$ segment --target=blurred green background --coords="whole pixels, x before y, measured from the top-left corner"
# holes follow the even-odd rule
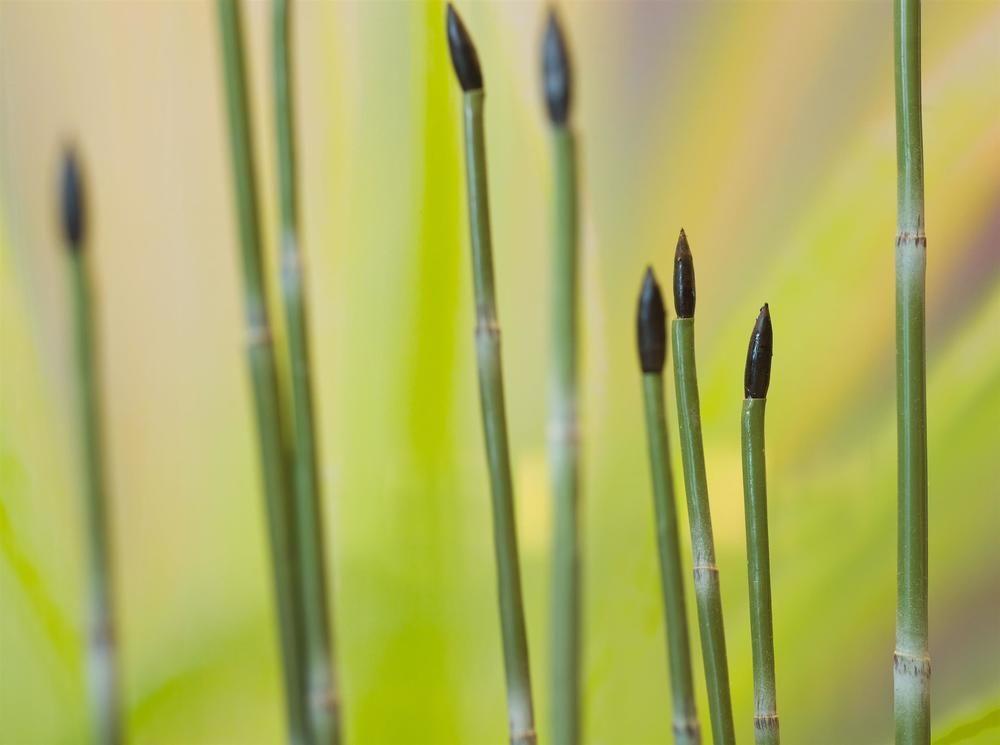
[[[657,743],[670,738],[665,645],[633,326],[634,301],[646,263],[668,278],[678,228],[690,236],[698,273],[698,355],[708,467],[740,743],[752,741],[752,698],[738,426],[746,340],[760,303],[770,301],[777,339],[767,421],[779,712],[789,743],[873,743],[889,741],[895,590],[895,455],[893,289],[895,166],[890,4],[885,2],[565,3],[561,6],[575,57],[582,161],[584,294],[585,738],[591,743]],[[144,743],[273,743],[284,735],[272,600],[249,383],[243,359],[239,275],[214,6],[177,2],[0,3],[0,742],[15,744],[86,741],[82,661],[82,540],[66,262],[54,217],[57,164],[63,143],[76,142],[87,170],[104,387],[113,535],[129,740]],[[294,4],[297,128],[326,516],[349,743],[500,743],[506,731],[487,483],[477,399],[458,89],[447,58],[443,4],[436,2],[299,3]],[[1000,742],[1000,3],[925,2],[923,80],[927,182],[931,608],[934,737],[940,743]],[[541,730],[546,733],[550,503],[545,447],[548,340],[550,151],[539,85],[542,2],[474,3],[459,3],[483,61],[499,301],[532,663]],[[268,5],[247,3],[246,25],[268,254],[274,268],[277,236]]]

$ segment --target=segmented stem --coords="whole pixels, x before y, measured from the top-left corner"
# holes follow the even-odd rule
[[[672,704],[672,729],[676,745],[699,745],[701,738],[696,711],[680,549],[678,523],[666,425],[663,375],[658,373],[645,373],[643,377],[644,400],[650,464],[653,484],[658,547],[664,605]]]
[[[531,745],[536,742],[527,638],[522,597],[500,352],[500,329],[497,321],[488,198],[483,119],[483,90],[477,89],[463,93],[467,187],[476,311],[476,341],[482,416],[491,486],[499,603],[506,677],[510,738],[512,745]]]
[[[679,428],[693,555],[693,570],[702,650],[714,744],[731,745],[735,742],[718,568],[716,562],[709,505],[700,417],[700,409],[695,362],[693,317],[675,318],[671,323]]]
[[[749,398],[744,400],[741,423],[743,469],[752,651],[754,682],[754,732],[756,745],[779,745],[779,722],[777,714],[769,555],[764,427],[766,398]]]
[[[334,671],[328,608],[323,520],[311,382],[306,304],[298,226],[296,164],[294,141],[293,94],[289,44],[290,24],[290,3],[286,0],[275,0],[273,7],[273,58],[281,228],[281,273],[291,377],[291,398],[294,441],[292,466],[296,544],[296,566],[301,586],[303,634],[307,667],[304,671],[303,688],[312,741],[316,743],[337,743],[340,739],[340,704]]]
[[[896,640],[894,659],[894,703],[897,744],[924,745],[930,741],[930,663],[928,639],[928,551],[925,320],[926,237],[924,231],[924,201],[920,58],[920,0],[895,0],[895,63],[898,218],[895,254],[898,466],[898,548]]]

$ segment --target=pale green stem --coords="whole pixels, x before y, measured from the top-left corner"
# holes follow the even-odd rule
[[[527,638],[523,607],[502,375],[500,348],[500,330],[497,322],[488,199],[483,118],[483,91],[476,90],[463,94],[468,204],[476,310],[476,342],[482,415],[492,495],[493,521],[502,640],[505,665],[510,739],[512,745],[529,745],[536,742]]]
[[[290,502],[287,452],[282,431],[274,351],[264,292],[252,142],[247,102],[239,4],[234,0],[217,0],[221,36],[230,134],[231,155],[244,282],[244,299],[248,362],[252,380],[271,555],[290,741],[296,744],[309,742],[302,695],[303,648],[298,629],[302,628],[293,551],[295,537]]]
[[[579,740],[581,645],[580,613],[579,430],[577,409],[578,357],[578,305],[577,198],[575,139],[569,128],[562,126],[553,129],[553,144],[555,185],[553,242],[552,369],[549,433],[554,502],[553,570],[552,583],[552,733],[554,745],[575,745]]]
[[[700,728],[696,712],[680,550],[678,522],[666,425],[663,377],[661,373],[645,373],[643,377],[644,400],[650,464],[654,493],[658,548],[665,613],[665,619],[672,700],[672,730],[676,745],[698,745],[700,741]]]
[[[79,390],[81,439],[84,447],[87,541],[87,642],[88,682],[94,741],[106,745],[114,745],[122,741],[121,702],[116,626],[113,604],[113,559],[109,536],[108,508],[105,488],[99,381],[96,366],[96,346],[92,305],[85,257],[81,248],[71,248],[76,354]]]
[[[925,319],[926,238],[924,231],[924,201],[920,58],[920,0],[895,0],[895,63],[898,215],[896,245],[896,331],[898,468],[898,544],[896,640],[894,659],[894,699],[896,742],[900,745],[926,745],[930,740],[930,663],[928,639],[928,550]]]
[[[273,59],[281,228],[281,285],[284,302],[291,380],[292,421],[294,437],[292,472],[293,476],[295,527],[298,540],[295,548],[302,603],[303,635],[307,667],[304,671],[303,689],[312,742],[321,745],[340,742],[340,703],[333,664],[327,593],[323,514],[320,495],[306,311],[306,305],[298,227],[296,167],[294,140],[293,96],[289,40],[290,8],[287,0],[275,0],[273,7]]]
[[[715,554],[708,495],[700,417],[700,408],[695,361],[693,318],[678,318],[671,322],[679,429],[693,556],[693,572],[702,650],[714,744],[719,745],[733,745],[735,740],[730,693],[719,575]]]
[[[744,400],[741,431],[742,439],[743,474],[750,609],[751,637],[754,683],[754,732],[756,745],[779,745],[779,724],[776,702],[775,673],[769,554],[764,426],[766,399],[749,398]]]

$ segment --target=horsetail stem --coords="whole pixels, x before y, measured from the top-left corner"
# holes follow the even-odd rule
[[[752,651],[754,678],[754,732],[756,745],[779,745],[779,723],[776,704],[775,672],[769,557],[764,426],[766,399],[770,378],[772,347],[772,326],[768,307],[766,303],[760,310],[749,344],[744,380],[745,396],[742,413],[742,449]]]
[[[290,742],[298,744],[310,742],[302,689],[303,672],[307,667],[303,658],[302,625],[294,558],[295,535],[289,490],[290,484],[284,437],[282,430],[274,351],[264,292],[260,233],[250,124],[246,88],[239,3],[235,0],[218,0],[217,5],[222,46],[234,186],[242,261],[248,362],[252,379],[264,492],[267,515]]]
[[[671,323],[680,438],[693,554],[693,570],[702,650],[714,744],[733,745],[734,734],[718,567],[716,562],[709,504],[702,437],[694,344],[695,287],[693,261],[685,234],[682,229],[675,254],[674,287],[675,309],[678,317]]]
[[[896,350],[898,469],[898,546],[896,644],[893,661],[895,730],[897,745],[924,745],[930,741],[930,662],[928,638],[928,523],[926,413],[925,303],[926,238],[925,234],[920,59],[920,0],[894,0],[894,19],[898,211],[895,257],[896,273]]]
[[[646,424],[656,517],[658,548],[663,596],[672,700],[672,729],[676,745],[699,745],[700,729],[696,713],[678,527],[665,415],[663,373],[667,349],[665,322],[666,314],[661,292],[652,270],[648,267],[640,293],[637,317],[637,334],[640,365],[642,371]]]
[[[87,541],[87,656],[88,684],[94,741],[106,745],[113,745],[122,741],[120,676],[114,608],[114,584],[113,555],[109,534],[109,521],[104,466],[100,388],[94,315],[86,248],[86,207],[84,186],[77,154],[70,150],[63,154],[61,208],[64,239],[71,262],[75,349],[79,407],[79,432],[84,454],[83,460]]]
[[[275,0],[273,6],[273,59],[281,228],[281,285],[284,302],[291,379],[290,383],[294,440],[292,474],[296,536],[295,559],[301,588],[304,650],[307,668],[303,670],[303,692],[312,741],[319,744],[336,743],[340,740],[340,704],[332,658],[332,648],[328,606],[322,509],[311,380],[306,300],[299,238],[291,60],[290,49],[290,1]]]
[[[557,745],[576,745],[580,735],[580,673],[581,667],[580,574],[578,374],[578,328],[577,175],[574,131],[568,121],[572,86],[570,64],[564,35],[555,12],[551,10],[543,42],[543,88],[552,131],[555,194],[553,203],[552,356],[551,398],[549,417],[549,446],[552,469],[554,508],[551,641],[552,647],[551,690],[552,740]]]
[[[483,82],[477,54],[467,31],[450,3],[447,10],[447,34],[453,65],[463,93],[467,188],[476,312],[476,341],[481,407],[492,496],[494,538],[498,576],[498,589],[506,679],[510,740],[513,745],[531,745],[536,742],[527,639],[523,607],[500,353],[500,331],[497,319],[488,199],[483,117]]]

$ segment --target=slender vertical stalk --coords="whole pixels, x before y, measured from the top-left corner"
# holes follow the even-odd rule
[[[233,174],[243,270],[248,363],[252,379],[265,500],[271,548],[271,556],[290,740],[295,744],[309,741],[302,696],[303,647],[298,629],[302,629],[293,548],[296,542],[289,493],[290,483],[281,424],[274,351],[264,291],[255,176],[247,102],[239,4],[234,0],[217,0],[222,46]]]
[[[677,318],[671,322],[675,380],[680,437],[693,555],[693,572],[704,666],[708,693],[713,742],[719,745],[731,745],[735,742],[718,568],[716,563],[705,468],[694,345],[694,317],[695,295],[693,263],[685,234],[681,231],[675,258],[674,291]]]
[[[742,450],[752,649],[754,677],[754,731],[756,745],[778,745],[780,739],[776,699],[774,652],[769,557],[764,429],[764,420],[772,351],[772,332],[769,311],[765,303],[756,322],[749,346],[745,375],[745,398],[742,411]]]
[[[514,745],[531,745],[536,742],[526,627],[523,606],[500,353],[500,328],[497,320],[488,199],[483,118],[484,95],[478,58],[468,34],[453,8],[448,5],[447,30],[453,63],[462,88],[466,155],[467,191],[476,311],[476,343],[482,415],[492,494],[494,539],[498,576],[498,589],[507,692],[510,741]]]
[[[664,399],[663,368],[666,356],[665,310],[660,289],[650,267],[646,274],[639,302],[637,328],[640,363],[643,374],[643,387],[650,465],[654,491],[658,547],[664,603],[672,701],[672,730],[676,745],[698,745],[700,741],[700,728],[696,713],[677,518],[667,433]]]
[[[579,474],[578,375],[578,329],[577,178],[575,137],[568,120],[571,91],[570,70],[565,40],[555,12],[550,15],[543,46],[543,75],[544,89],[552,130],[555,193],[553,205],[552,347],[553,351],[549,421],[549,446],[553,480],[554,512],[551,643],[552,647],[551,680],[552,738],[554,745],[576,745],[580,735],[580,671],[581,667]]]
[[[896,642],[894,657],[894,701],[896,742],[902,745],[924,744],[930,742],[930,663],[928,637],[928,541],[925,330],[925,288],[926,240],[925,236],[920,58],[920,0],[894,0],[894,16],[898,210],[896,246],[896,331],[898,468],[898,544]]]
[[[66,245],[71,261],[75,348],[78,384],[80,435],[84,453],[85,516],[87,536],[87,656],[88,682],[94,742],[113,745],[122,741],[121,702],[116,630],[113,602],[113,557],[109,537],[108,512],[104,472],[99,375],[96,366],[96,343],[90,287],[84,246],[85,206],[82,180],[75,154],[69,151],[65,156],[62,179],[62,211]]]
[[[275,0],[273,6],[273,58],[281,227],[281,273],[291,375],[291,396],[294,439],[292,470],[294,495],[297,570],[301,587],[304,644],[307,668],[303,672],[303,692],[312,741],[320,744],[340,742],[340,704],[332,658],[331,634],[329,625],[322,507],[320,497],[319,473],[310,376],[310,362],[302,265],[299,241],[292,81],[289,45],[290,7],[288,0]]]

